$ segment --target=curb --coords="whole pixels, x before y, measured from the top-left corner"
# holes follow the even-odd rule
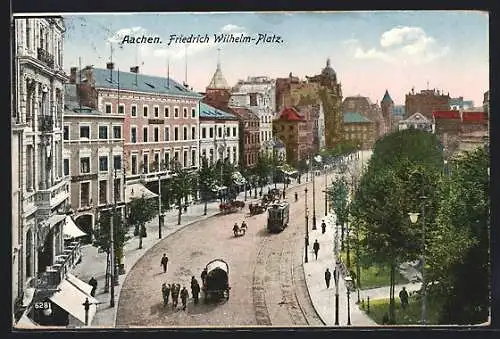
[[[307,283],[307,280],[305,275],[304,262],[302,261],[301,267],[302,267],[301,271],[307,290],[307,294],[310,304],[311,304],[314,311],[319,320],[323,323],[324,326],[327,326],[326,322],[324,320],[320,315],[315,305],[312,301],[311,295],[310,294],[309,287]],[[293,265],[292,267],[292,278],[293,276]]]

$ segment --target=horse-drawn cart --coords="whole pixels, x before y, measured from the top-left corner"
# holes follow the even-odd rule
[[[220,259],[214,259],[207,264],[206,269],[207,274],[203,282],[202,290],[204,294],[206,303],[210,299],[219,299],[225,297],[229,300],[229,292],[231,287],[229,285],[229,269],[228,265],[224,260]]]
[[[266,209],[266,206],[261,204],[262,205],[256,204],[251,204],[249,205],[250,215],[254,215],[263,213]]]

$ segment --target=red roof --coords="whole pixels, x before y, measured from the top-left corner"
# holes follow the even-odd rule
[[[433,111],[433,117],[436,118],[455,119],[460,119],[460,115],[459,111]]]
[[[280,112],[280,114],[279,118],[284,120],[293,121],[305,121],[305,120],[293,107],[289,107],[284,109]]]
[[[463,112],[462,116],[462,120],[464,121],[477,122],[485,122],[486,120],[486,116],[484,112]]]

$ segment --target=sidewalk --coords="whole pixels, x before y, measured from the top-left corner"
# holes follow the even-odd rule
[[[123,261],[125,268],[125,274],[119,276],[119,285],[115,285],[115,306],[110,308],[110,292],[104,292],[107,253],[98,253],[97,248],[91,245],[86,245],[82,247],[82,262],[75,267],[71,273],[85,282],[88,282],[92,276],[97,280],[98,284],[95,298],[101,302],[97,309],[97,312],[91,324],[92,327],[114,327],[122,283],[126,278],[129,271],[133,266],[146,252],[149,249],[161,240],[158,237],[158,216],[146,224],[147,237],[143,238],[142,245],[143,249],[139,249],[139,238],[133,235],[133,228],[130,229],[129,233],[131,237],[125,244]],[[173,233],[195,222],[212,217],[218,214],[220,201],[218,200],[207,203],[207,215],[203,216],[204,208],[204,203],[189,206],[187,212],[182,214],[181,225],[177,225],[178,213],[176,209],[165,212],[165,221],[162,230],[162,239],[164,239]],[[254,189],[251,196],[248,190],[246,204],[260,200],[259,194],[260,188],[257,188],[257,199],[254,199]],[[263,187],[263,193],[267,193],[269,188],[274,188],[274,184],[270,184]],[[245,192],[241,192],[236,199],[244,201],[245,196]],[[288,187],[292,188],[300,185],[293,181]],[[283,190],[283,183],[278,183],[277,188]],[[301,185],[306,184],[303,180]]]
[[[317,230],[309,230],[309,242],[308,263],[304,263],[304,271],[306,279],[306,284],[314,307],[320,317],[327,326],[335,326],[335,285],[333,275],[336,259],[333,250],[335,231],[335,225],[334,220],[330,215],[324,218],[327,224],[326,233],[321,235],[321,220],[318,220]],[[352,292],[350,296],[350,317],[352,326],[377,326],[377,324],[356,305],[357,297],[356,292]],[[347,326],[347,289],[344,281],[341,277],[339,280],[339,326]],[[330,284],[330,288],[326,289],[326,284],[324,278],[324,273],[327,267],[332,274],[332,279]],[[315,258],[312,245],[317,238],[320,245],[317,261]]]

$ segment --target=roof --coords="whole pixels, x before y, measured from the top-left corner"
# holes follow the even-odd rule
[[[200,94],[189,89],[170,78],[147,75],[120,71],[119,76],[120,83],[119,84],[120,89],[125,90],[137,91],[158,94],[164,94],[180,96],[186,96],[196,98],[201,98]],[[98,68],[93,68],[92,71],[95,82],[95,86],[101,88],[118,89],[118,71]]]
[[[216,108],[212,106],[206,104],[202,102],[200,102],[200,106],[199,115],[200,118],[210,118],[217,119],[234,120],[238,120],[238,118],[234,115]]]
[[[218,63],[217,66],[216,70],[207,88],[214,89],[231,89],[223,75],[221,70],[220,63]]]
[[[345,112],[344,115],[344,120],[343,118],[344,123],[369,123],[372,121],[370,120],[359,113],[355,112]]]
[[[321,75],[325,76],[332,80],[336,81],[336,73],[331,66],[329,57],[328,59],[327,57],[326,66],[323,70],[322,69]]]
[[[291,107],[287,107],[282,110],[279,115],[279,119],[290,121],[305,121],[304,117],[301,115],[299,113],[295,108]]]
[[[260,120],[259,117],[250,110],[244,107],[238,107],[232,106],[228,108],[234,113],[234,115],[242,119],[247,120]]]
[[[381,102],[393,102],[393,101],[388,92],[388,90],[386,90],[382,100]]]
[[[82,105],[78,102],[77,90],[76,89],[76,84],[65,84],[64,87],[65,94],[64,107],[65,111],[64,114],[71,114],[75,113],[84,114],[100,114],[102,113],[90,107]]]

